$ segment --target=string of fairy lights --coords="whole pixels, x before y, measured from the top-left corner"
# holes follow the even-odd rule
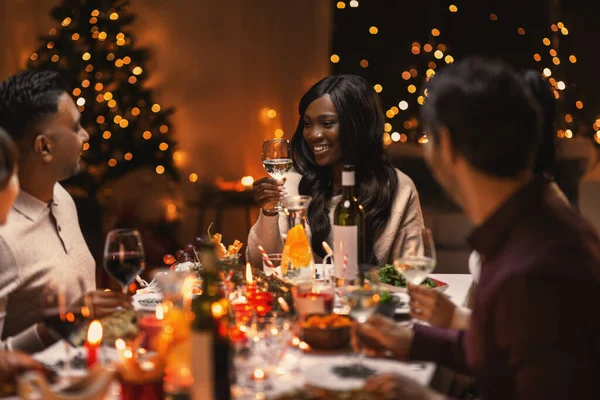
[[[429,142],[419,129],[419,125],[417,109],[419,105],[423,105],[427,96],[427,91],[422,89],[422,76],[425,75],[425,82],[435,76],[436,69],[445,64],[454,63],[454,58],[450,51],[448,44],[439,41],[441,32],[437,27],[432,27],[425,42],[413,41],[410,47],[411,54],[420,58],[412,58],[409,66],[400,69],[405,91],[394,88],[398,101],[385,110],[386,120],[384,138],[384,145],[389,146],[396,142],[404,143],[410,140],[421,144]],[[544,47],[533,53],[533,58],[542,74],[552,86],[557,100],[559,118],[557,129],[557,138],[570,139],[579,132],[581,123],[569,109],[573,107],[575,111],[584,109],[583,94],[578,92],[575,82],[568,82],[561,66],[565,63],[575,64],[579,61],[575,54],[559,54],[559,38],[569,35],[569,30],[563,22],[558,21],[549,26],[549,34],[538,42]],[[336,9],[341,10],[360,7],[359,1],[336,1]],[[594,131],[594,140],[600,144],[600,116],[597,116],[591,127]],[[459,12],[457,4],[448,4],[446,9],[450,16]],[[329,61],[333,64],[338,64],[343,55],[337,53],[331,55]],[[379,35],[379,27],[372,25],[364,35]],[[363,57],[359,62],[361,68],[368,68],[373,63]],[[490,23],[496,23],[500,20],[496,13],[489,13]],[[517,35],[526,36],[526,30],[522,26],[515,29]],[[377,93],[381,93],[384,89],[381,83],[375,83],[374,88]]]
[[[92,138],[84,147],[84,159],[88,164],[87,170],[94,176],[111,175],[111,170],[126,170],[141,159],[152,165],[156,174],[161,175],[184,165],[187,157],[185,152],[175,149],[168,118],[169,112],[152,99],[151,92],[143,87],[147,72],[143,65],[146,57],[143,51],[134,49],[134,36],[123,28],[130,20],[124,7],[118,6],[107,8],[98,5],[111,2],[64,0],[62,9],[53,16],[61,26],[49,30],[37,51],[31,54],[28,66],[39,69],[50,68],[71,72],[67,77],[72,79],[72,93]],[[443,32],[439,25],[430,27],[426,41],[412,41],[409,50],[412,58],[409,64],[398,71],[404,85],[400,91],[394,88],[396,101],[386,106],[385,113],[386,117],[384,142],[387,146],[412,141],[425,144],[427,140],[420,130],[417,110],[425,101],[427,93],[422,87],[422,83],[432,78],[440,66],[454,62],[449,45],[441,40]],[[579,124],[577,112],[584,109],[583,96],[572,92],[576,85],[566,79],[563,66],[568,63],[574,64],[579,61],[575,54],[559,54],[558,38],[570,35],[569,28],[562,22],[557,21],[549,26],[548,34],[536,43],[541,47],[533,53],[533,59],[554,89],[561,116],[557,132],[559,138],[570,139],[578,133]],[[267,107],[261,110],[261,117],[275,137],[284,137],[276,109]],[[357,0],[335,2],[335,7],[340,11],[358,8],[361,3]],[[596,142],[600,144],[600,116],[591,124]],[[371,25],[359,34],[376,36],[381,34],[379,26]],[[459,6],[449,3],[445,11],[450,18],[459,11]],[[372,68],[374,62],[364,57],[358,61],[361,68]],[[333,64],[339,63],[344,54],[331,54],[329,61]],[[190,182],[198,182],[199,176],[193,171],[187,177]],[[526,36],[525,27],[515,27],[516,35]],[[380,94],[384,89],[381,82],[375,82],[374,89]],[[488,21],[498,23],[498,14],[491,13]],[[244,186],[251,185],[251,177],[244,177]],[[113,4],[125,4],[115,0]]]

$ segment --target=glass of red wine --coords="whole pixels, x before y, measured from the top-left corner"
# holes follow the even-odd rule
[[[135,281],[137,276],[145,269],[145,259],[144,250],[140,233],[136,230],[128,229],[113,229],[108,234],[106,238],[104,252],[104,267],[109,276],[115,280],[121,285],[123,293],[127,294],[129,285]]]

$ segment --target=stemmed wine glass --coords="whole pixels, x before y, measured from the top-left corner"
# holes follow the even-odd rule
[[[398,253],[394,261],[394,267],[398,273],[402,275],[408,283],[415,285],[419,285],[425,281],[430,273],[435,269],[436,263],[436,252],[432,233],[430,229],[424,227],[406,231],[401,238]]]
[[[399,253],[394,262],[394,266],[397,272],[403,276],[407,282],[416,285],[421,284],[435,268],[436,264],[436,255],[432,233],[430,229],[426,228],[418,228],[411,231],[405,232],[402,238]]]
[[[282,180],[285,176],[292,168],[293,162],[290,156],[289,141],[286,139],[273,139],[269,140],[264,140],[262,150],[262,160],[264,168],[271,177],[277,180]],[[282,203],[279,201],[272,211],[276,211],[280,212],[284,210]]]
[[[359,324],[365,323],[377,310],[381,297],[378,282],[378,273],[375,269],[367,273],[365,282],[359,282],[355,285],[348,285],[343,288],[343,297],[344,307],[348,310],[351,317]],[[363,367],[364,351],[360,350],[357,355],[356,359],[356,363],[359,368]]]
[[[145,259],[144,250],[140,233],[136,230],[126,229],[114,229],[109,232],[105,241],[104,256],[104,267],[106,272],[121,285],[123,293],[127,295],[129,285],[132,283],[145,267]]]
[[[64,376],[68,381],[71,373],[71,346],[79,345],[78,340],[81,336],[81,330],[84,329],[88,320],[93,317],[93,304],[91,304],[87,296],[83,297],[82,301],[73,303],[67,297],[66,287],[59,282],[51,281],[41,290],[40,301],[40,307],[42,311],[42,320],[45,326],[53,336],[58,337],[64,340],[65,352],[61,376]],[[84,293],[84,284],[80,278],[79,283],[81,293]]]

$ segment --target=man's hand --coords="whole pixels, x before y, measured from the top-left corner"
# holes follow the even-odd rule
[[[118,292],[114,291],[94,290],[85,294],[82,299],[78,300],[77,304],[85,305],[90,308],[90,316],[95,319],[110,315],[120,307],[127,309],[131,309],[133,308],[131,296]]]
[[[429,288],[408,284],[408,293],[410,297],[410,314],[412,318],[418,319],[427,322],[433,326],[447,329],[450,328],[457,306],[444,294]]]
[[[352,344],[356,352],[363,349],[367,355],[378,357],[386,356],[386,352],[391,352],[395,358],[403,360],[408,358],[414,335],[413,331],[409,328],[398,326],[391,320],[379,315],[374,315],[365,323],[356,325],[353,330]]]
[[[444,396],[427,387],[422,386],[411,379],[401,375],[395,374],[387,374],[370,377],[366,382],[364,389],[370,392],[378,394],[380,399],[393,400],[443,400]]]

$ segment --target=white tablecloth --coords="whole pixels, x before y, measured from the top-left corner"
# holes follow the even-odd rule
[[[301,356],[299,364],[300,373],[296,375],[283,375],[271,380],[272,388],[268,393],[272,395],[282,393],[302,386],[306,383],[325,383],[332,389],[345,386],[345,380],[328,373],[331,366],[336,365],[346,365],[352,363],[352,354],[321,355],[306,353]],[[370,367],[388,372],[395,372],[408,376],[423,385],[430,385],[438,367],[433,363],[421,363],[417,364],[394,361],[373,359],[368,359],[364,362]],[[448,284],[448,288],[445,292],[456,305],[463,305],[472,282],[471,275],[467,274],[432,274],[431,277]]]
[[[430,274],[431,277],[440,281],[448,283],[449,287],[444,293],[449,296],[454,303],[458,305],[462,305],[465,301],[468,294],[469,289],[472,283],[472,278],[470,274]]]
[[[268,391],[271,395],[288,391],[295,387],[300,387],[307,383],[318,382],[322,376],[321,382],[328,381],[329,386],[344,386],[344,381],[329,374],[330,366],[348,364],[352,362],[352,354],[341,354],[329,355],[305,353],[300,356],[299,367],[299,373],[281,375],[271,379],[272,389]],[[436,371],[436,365],[432,363],[412,364],[386,360],[373,360],[369,359],[364,362],[370,367],[388,372],[398,372],[411,377],[425,386],[430,384]],[[444,282],[450,285],[445,293],[456,305],[463,305],[469,290],[472,280],[470,275],[454,274],[432,274],[431,277]],[[53,364],[60,359],[64,358],[65,350],[64,342],[60,342],[45,350],[35,355],[36,359],[48,364]],[[118,392],[113,392],[110,399],[118,399]],[[241,390],[238,398],[242,398],[245,391]],[[75,349],[72,353],[83,350]]]

